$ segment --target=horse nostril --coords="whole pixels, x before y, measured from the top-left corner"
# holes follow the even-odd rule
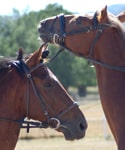
[[[83,122],[80,122],[79,127],[81,128],[79,129],[83,131],[84,130],[86,130],[87,126],[87,124]]]
[[[40,20],[41,27],[45,27],[46,21],[47,20],[42,20],[41,22]]]
[[[82,124],[84,123],[80,123],[80,129],[83,130],[85,129],[84,125]]]

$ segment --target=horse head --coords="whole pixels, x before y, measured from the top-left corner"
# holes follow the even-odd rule
[[[39,106],[41,106],[40,110],[38,112],[39,114],[42,110],[44,112],[40,115],[36,116],[36,111],[33,110],[38,110],[37,107],[35,108],[36,101],[35,103],[36,95],[32,95],[32,100],[30,101],[34,104],[31,105],[30,111],[33,118],[41,121],[48,122],[49,127],[53,128],[64,133],[66,139],[72,140],[75,139],[80,138],[84,136],[87,125],[87,124],[83,115],[78,107],[64,88],[57,78],[43,62],[41,62],[41,58],[42,60],[45,56],[45,52],[48,51],[43,47],[42,46],[39,50],[34,53],[33,54],[27,61],[26,59],[26,63],[31,73],[35,87],[36,88],[38,93],[37,95],[40,102]],[[41,119],[38,117],[41,116]],[[30,93],[34,93],[33,91]],[[44,52],[44,56],[43,55]]]
[[[112,16],[114,15],[108,13],[107,10],[107,5],[106,7],[101,10],[102,11],[98,11],[93,15],[67,15],[63,15],[63,14],[53,17],[45,19],[41,21],[38,27],[38,31],[40,35],[41,41],[42,39],[44,43],[48,43],[48,42],[60,45],[60,46],[65,48],[73,52],[78,55],[82,56],[91,57],[93,50],[100,47],[100,39],[106,40],[102,37],[106,37],[107,32],[111,29],[110,33],[111,32],[115,32],[113,31],[116,27],[117,29],[117,24],[120,28],[122,26],[120,20],[119,22],[120,16],[121,15],[116,16]],[[122,18],[121,21],[123,20]]]
[[[45,50],[45,46],[46,45],[42,46],[36,51],[34,53],[23,59],[22,50],[19,51],[18,60],[14,61],[9,61],[8,69],[8,73],[0,82],[4,85],[0,90],[0,95],[5,95],[0,98],[5,98],[6,105],[8,101],[10,107],[9,108],[7,104],[4,109],[3,108],[3,112],[8,111],[4,114],[0,114],[0,121],[2,116],[3,122],[9,121],[23,123],[23,119],[25,118],[37,120],[41,122],[41,128],[45,125],[58,131],[63,133],[67,140],[71,140],[78,139],[84,137],[86,128],[87,128],[87,124],[84,116],[78,106],[73,100],[64,88],[57,78],[44,63],[43,57],[43,53]],[[7,81],[12,88],[13,86],[12,90],[7,87],[8,84],[3,84]],[[15,112],[9,112],[10,109]],[[2,92],[6,89],[7,92]],[[10,104],[12,104],[13,109],[12,109]],[[12,116],[11,114],[16,114]],[[9,95],[9,99],[7,98]],[[4,102],[3,105],[4,107]]]

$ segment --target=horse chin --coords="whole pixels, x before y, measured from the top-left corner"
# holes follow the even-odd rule
[[[42,43],[48,43],[48,41],[47,37],[42,35],[43,34],[40,34],[39,39],[41,42]]]
[[[57,131],[62,132],[63,133],[66,140],[71,141],[80,139],[84,137],[85,135],[85,133],[81,135],[77,135],[77,132],[76,134],[71,130],[67,128],[60,127]]]
[[[46,43],[51,42],[51,41],[49,33],[41,29],[39,32],[39,39],[44,43]]]

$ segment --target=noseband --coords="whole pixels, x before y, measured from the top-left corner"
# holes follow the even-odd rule
[[[28,133],[29,131],[29,129],[32,128],[47,128],[49,127],[55,129],[59,129],[59,128],[64,126],[62,122],[60,121],[61,117],[73,108],[79,105],[75,102],[73,102],[73,104],[64,110],[56,116],[54,117],[50,117],[48,110],[47,112],[46,102],[44,98],[40,93],[34,81],[32,76],[32,72],[33,72],[40,67],[43,66],[43,63],[38,64],[38,65],[30,70],[29,69],[25,62],[22,60],[18,60],[20,61],[16,61],[12,62],[11,66],[15,67],[18,72],[22,75],[24,74],[26,76],[27,80],[27,112],[26,116],[28,120],[20,119],[22,120],[17,120],[6,118],[1,118],[0,116],[0,120],[11,121],[18,123],[19,123],[21,128],[26,128]],[[47,119],[48,120],[44,122],[32,121],[29,120],[30,118],[30,114],[29,110],[30,106],[30,89],[29,91],[30,86],[31,86],[36,97],[40,102],[42,110]],[[51,111],[52,109],[50,105]]]
[[[72,35],[80,34],[84,33],[88,33],[92,31],[96,31],[96,33],[95,37],[92,42],[89,50],[89,54],[87,56],[83,56],[83,55],[81,56],[90,62],[90,63],[99,65],[106,68],[117,71],[125,72],[125,67],[111,65],[104,62],[99,61],[94,59],[93,56],[94,47],[95,47],[97,41],[98,41],[102,34],[104,29],[110,28],[112,27],[116,27],[111,24],[104,23],[100,24],[98,22],[97,17],[97,13],[95,13],[93,19],[93,24],[92,26],[88,26],[77,29],[72,30],[68,32],[65,32],[65,16],[63,14],[56,16],[56,17],[53,22],[55,22],[52,25],[50,32],[51,38],[48,38],[52,40],[47,42],[51,42],[57,44],[61,46],[61,48],[66,49],[70,51],[72,51],[72,49],[66,47],[65,44],[65,38]],[[57,19],[59,20],[60,28],[60,33],[54,33],[54,25]],[[47,30],[45,29],[44,29],[45,31]],[[39,29],[38,30],[40,33]],[[45,23],[46,25],[46,22]]]

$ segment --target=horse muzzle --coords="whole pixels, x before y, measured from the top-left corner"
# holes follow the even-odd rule
[[[49,127],[63,133],[65,137],[66,140],[70,140],[71,141],[76,139],[80,139],[84,137],[85,136],[85,132],[87,128],[87,123],[85,121],[81,121],[76,125],[78,126],[71,126],[71,123],[65,122],[64,123],[59,120],[60,119],[55,118],[51,118],[49,122]]]
[[[66,140],[68,140],[72,141],[78,139],[76,140],[83,138],[85,135],[87,127],[87,123],[85,127],[85,123],[84,125],[80,122],[77,126],[71,127],[70,128],[70,124],[64,123],[66,124],[61,124],[58,130],[59,131],[61,131],[64,135]]]

